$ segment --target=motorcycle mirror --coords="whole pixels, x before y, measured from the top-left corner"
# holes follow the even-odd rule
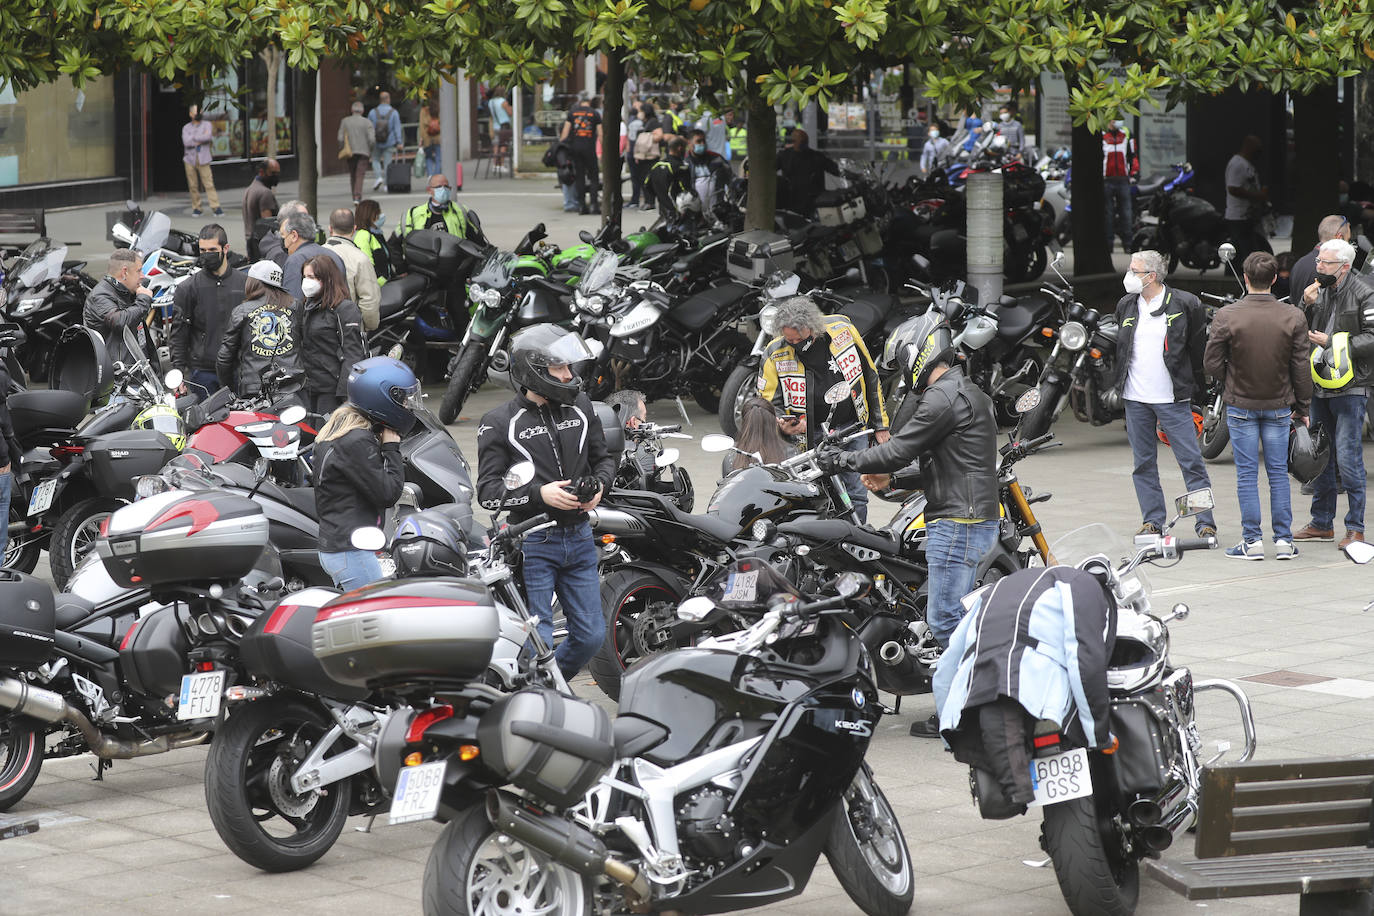
[[[852,390],[849,382],[839,382],[834,385],[825,392],[824,399],[826,403],[833,406],[843,402],[850,397]]]
[[[1236,249],[1234,245],[1229,242],[1227,242],[1218,247],[1218,257],[1224,262],[1228,263],[1233,260],[1236,254]]]
[[[583,229],[579,232],[578,236],[581,241],[586,244],[594,244],[595,238],[593,234],[588,230]]]
[[[294,405],[285,409],[279,416],[279,421],[286,425],[295,425],[302,421],[307,415],[306,409],[300,405]]]
[[[504,477],[504,485],[509,490],[514,490],[531,482],[534,477],[534,464],[529,461],[523,461],[511,467]]]
[[[690,598],[680,604],[677,610],[678,617],[683,620],[691,622],[700,622],[706,619],[716,609],[714,603],[710,598],[703,596]]]
[[[1057,251],[1051,263],[1056,266],[1061,265],[1066,258],[1062,249]]]
[[[680,453],[678,449],[674,448],[667,448],[655,458],[655,463],[656,467],[661,468],[667,467],[673,464],[678,460]]]
[[[1359,565],[1365,565],[1374,560],[1374,544],[1358,541],[1353,541],[1342,548],[1348,558]]]
[[[1177,498],[1175,502],[1177,516],[1184,517],[1195,515],[1214,508],[1214,499],[1212,491],[1209,487],[1189,492]]]
[[[728,451],[734,447],[734,441],[732,437],[722,434],[709,434],[702,437],[700,441],[700,445],[703,451],[710,453],[718,453]]]
[[[1039,405],[1042,398],[1038,388],[1030,388],[1021,395],[1015,403],[1014,408],[1018,414],[1024,414],[1029,412]]]
[[[1176,621],[1181,621],[1187,619],[1191,612],[1189,606],[1183,603],[1178,603],[1173,606],[1168,614],[1161,618],[1161,623],[1167,624]]]
[[[387,352],[387,356],[392,359],[401,360],[402,356],[404,352],[404,348],[402,344],[398,343],[392,347]]]
[[[135,241],[136,237],[132,230],[121,223],[116,223],[111,229],[111,237],[115,242],[127,247],[131,247]]]
[[[253,470],[256,482],[260,483],[267,478],[270,468],[270,463],[265,457],[260,457],[254,462]]]
[[[168,390],[174,391],[182,385],[184,379],[183,374],[179,369],[172,369],[167,372],[164,378],[164,384]]]
[[[840,575],[835,584],[835,591],[841,596],[847,598],[858,597],[868,592],[872,584],[871,577],[855,572],[845,572]]]
[[[383,549],[386,545],[386,536],[379,527],[363,527],[353,531],[350,538],[351,545],[356,549],[368,551],[375,551]]]

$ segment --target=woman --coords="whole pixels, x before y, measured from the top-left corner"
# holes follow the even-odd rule
[[[249,267],[244,289],[245,301],[233,309],[217,355],[216,370],[220,383],[230,388],[240,397],[250,397],[262,392],[262,373],[276,367],[297,378],[300,374],[300,311],[298,305],[282,286],[282,270],[274,261],[262,260]]]
[[[383,284],[392,277],[390,253],[383,232],[385,217],[378,202],[373,199],[363,199],[355,208],[355,222],[356,228],[354,242],[359,249],[371,257],[379,285]]]
[[[441,128],[438,101],[432,99],[421,109],[418,141],[424,155],[427,176],[431,177],[441,172],[440,152],[441,148],[440,144]]]
[[[775,464],[795,454],[796,450],[782,435],[778,426],[776,409],[772,402],[761,397],[751,397],[742,405],[739,423],[739,432],[735,447],[746,454],[728,453],[723,460],[722,471],[727,476],[733,471],[757,463],[750,453],[758,453],[764,464]]]
[[[323,416],[329,414],[342,404],[347,392],[348,367],[367,357],[360,309],[349,297],[344,275],[330,255],[318,255],[306,262],[303,268],[302,292],[304,296],[302,327],[302,361],[305,374],[306,407],[311,413]]]
[[[513,138],[513,128],[512,123],[513,107],[501,88],[495,86],[491,90],[487,104],[490,116],[490,121],[493,143],[493,152],[492,165],[498,175],[505,173],[504,159]]]
[[[376,552],[355,548],[352,541],[355,530],[381,526],[385,512],[400,498],[404,481],[404,464],[399,448],[400,438],[414,425],[414,409],[419,400],[419,384],[410,369],[398,361],[387,357],[373,357],[354,364],[347,378],[347,403],[335,410],[316,438],[314,449],[317,512],[320,520],[320,563],[339,588],[348,591],[384,578]]]
[[[660,158],[661,147],[665,137],[663,126],[651,103],[643,102],[640,106],[642,126],[632,150],[631,179],[636,195],[643,189],[652,165]],[[646,210],[654,209],[652,193],[645,192],[641,209]]]

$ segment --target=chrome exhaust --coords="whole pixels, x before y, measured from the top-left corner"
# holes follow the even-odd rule
[[[1187,787],[1184,781],[1174,778],[1158,794],[1151,798],[1140,798],[1131,803],[1128,808],[1128,817],[1135,826],[1142,829],[1160,823],[1178,804],[1182,797],[1186,795]]]
[[[900,664],[906,656],[906,651],[902,645],[894,640],[883,643],[879,650],[878,654],[880,659],[885,665],[894,666]]]
[[[1152,852],[1163,852],[1169,848],[1178,834],[1195,820],[1197,810],[1195,802],[1187,798],[1184,803],[1175,809],[1158,823],[1145,827],[1139,834],[1143,845]]]

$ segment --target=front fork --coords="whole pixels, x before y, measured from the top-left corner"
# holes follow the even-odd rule
[[[1056,565],[1057,561],[1051,552],[1043,531],[1017,479],[1013,476],[1007,484],[1007,488],[1013,508],[1019,513],[1024,524],[1023,533],[1030,535],[1035,546],[1046,566]]]

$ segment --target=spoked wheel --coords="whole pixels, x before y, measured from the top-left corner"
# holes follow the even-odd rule
[[[910,910],[914,895],[914,872],[908,847],[895,813],[865,765],[855,776],[843,799],[826,842],[825,853],[837,878],[851,899],[869,916],[900,916]]]
[[[446,424],[453,423],[457,418],[467,398],[480,384],[482,380],[481,374],[487,354],[485,344],[473,341],[463,348],[457,358],[441,403],[440,420]]]
[[[92,550],[99,536],[101,524],[125,503],[111,497],[97,497],[79,502],[63,513],[54,527],[50,543],[49,558],[53,579],[58,588],[62,588],[85,556]]]
[[[15,501],[15,497],[23,494],[12,493],[9,511],[9,524],[13,527],[18,523],[25,528],[21,531],[11,531],[6,542],[3,561],[4,568],[30,574],[36,568],[41,550],[39,535],[29,532],[23,501]]]
[[[40,772],[44,757],[44,734],[32,719],[10,715],[0,718],[0,811],[6,811],[23,798],[34,784]]]
[[[210,816],[225,844],[244,861],[266,871],[279,872],[301,869],[323,856],[338,838],[349,812],[350,782],[349,778],[298,794],[292,787],[289,776],[331,726],[321,710],[296,699],[279,698],[255,702],[230,717],[217,733],[206,762],[205,789]]]
[[[678,647],[675,643],[671,628],[679,622],[676,610],[685,595],[685,586],[679,582],[669,582],[647,571],[628,569],[611,574],[603,583],[601,594],[607,617],[607,635],[588,667],[597,684],[609,698],[618,700],[624,671],[635,662],[650,655]]]
[[[1119,826],[1113,818],[1102,815],[1092,795],[1044,807],[1042,846],[1051,858],[1064,899],[1074,916],[1129,916],[1135,911],[1139,890],[1139,862],[1127,853]]]
[[[475,806],[447,824],[430,852],[423,879],[423,911],[426,916],[541,916],[582,916],[589,910],[589,895],[583,878],[569,868],[493,829],[482,806]]]

